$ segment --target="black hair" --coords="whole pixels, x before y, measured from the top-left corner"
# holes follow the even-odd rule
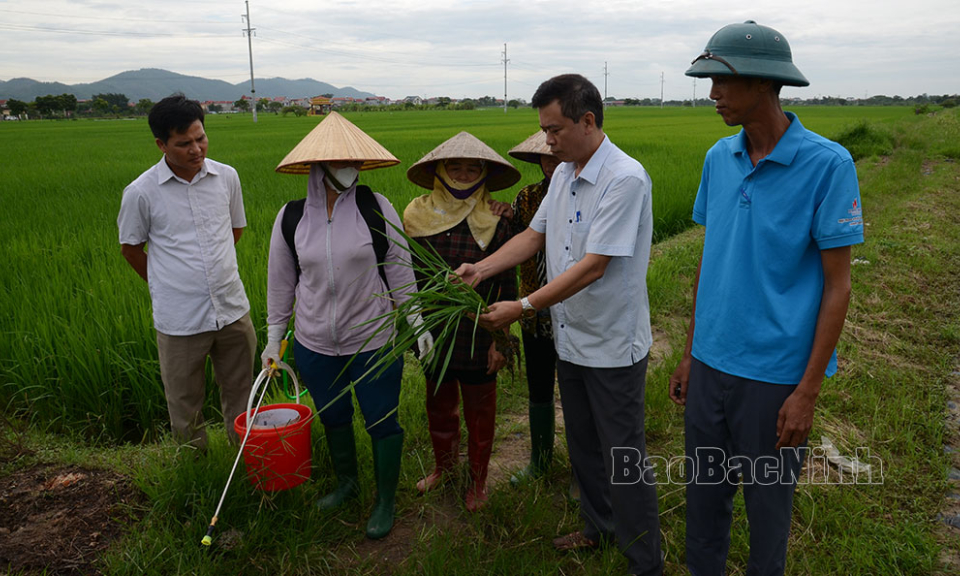
[[[603,119],[603,103],[598,89],[587,79],[583,76],[578,74],[563,74],[546,80],[539,86],[532,99],[532,108],[542,108],[549,105],[555,100],[559,102],[563,115],[576,123],[588,112],[593,112],[597,127],[602,129]]]
[[[181,93],[176,93],[161,100],[152,107],[148,116],[148,122],[154,136],[165,144],[173,131],[182,133],[187,131],[192,124],[198,120],[204,124],[204,112],[198,100],[189,100]]]

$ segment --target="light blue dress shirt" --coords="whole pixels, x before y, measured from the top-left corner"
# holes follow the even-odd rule
[[[646,356],[652,343],[646,281],[653,225],[651,202],[651,180],[641,164],[623,152],[606,137],[577,177],[575,162],[562,163],[555,171],[548,193],[530,224],[531,229],[546,235],[547,278],[551,281],[590,253],[612,257],[602,277],[576,294],[551,307],[555,343],[559,359],[583,366],[601,368],[614,368],[634,365]]]

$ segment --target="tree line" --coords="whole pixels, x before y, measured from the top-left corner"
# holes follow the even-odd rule
[[[6,105],[12,115],[18,118],[60,118],[146,115],[155,103],[150,99],[145,98],[132,105],[128,97],[121,93],[96,94],[91,100],[79,102],[74,94],[38,96],[32,103],[9,98]],[[960,100],[959,95],[921,95],[909,97],[876,95],[869,98],[853,99],[827,96],[804,99],[784,99],[784,105],[853,106],[915,106],[918,111],[924,111],[931,106],[954,107]],[[360,103],[349,103],[338,106],[338,110],[348,112],[373,111],[442,110],[472,110],[476,108],[502,106],[494,97],[486,96],[476,99],[466,98],[456,102],[448,97],[438,97],[434,103],[416,103],[409,101],[375,105]],[[257,112],[271,112],[277,114],[303,116],[309,109],[298,105],[285,105],[280,102],[264,98],[253,100],[242,98],[233,103],[234,110],[248,113],[255,104]],[[621,102],[625,106],[669,106],[673,107],[712,106],[712,101],[706,98],[699,98],[695,100],[667,100],[662,102],[657,98],[626,98],[621,101],[609,96],[605,102]],[[525,106],[525,102],[514,99],[508,101],[507,106],[513,108]],[[214,113],[224,112],[222,105],[210,104],[207,111]],[[323,94],[329,98],[333,94]]]
[[[154,103],[149,99],[141,99],[135,105],[131,105],[128,97],[121,93],[105,93],[97,94],[91,99],[80,103],[74,95],[65,93],[57,96],[49,95],[36,97],[33,102],[26,102],[15,99],[8,99],[6,105],[12,115],[21,118],[68,118],[80,116],[86,116],[90,117],[142,115],[147,114]]]

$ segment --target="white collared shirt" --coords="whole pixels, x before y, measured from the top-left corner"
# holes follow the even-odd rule
[[[581,260],[589,253],[612,257],[602,277],[574,295],[550,307],[558,358],[581,366],[607,368],[630,366],[643,359],[652,345],[646,278],[653,229],[651,181],[641,164],[623,152],[606,137],[577,177],[575,163],[565,162],[558,166],[551,181],[548,193],[530,224],[531,228],[546,235],[545,242],[548,282]]]
[[[191,183],[179,178],[170,169],[164,159],[146,171],[124,190],[118,220],[120,243],[132,245],[147,243],[148,282],[153,308],[154,325],[157,331],[169,335],[189,335],[220,329],[242,317],[250,308],[239,274],[232,229],[246,227],[240,182],[236,171],[230,166],[208,159]]]

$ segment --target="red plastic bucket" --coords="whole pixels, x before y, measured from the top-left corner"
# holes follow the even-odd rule
[[[311,465],[311,422],[312,410],[307,406],[301,404],[281,403],[261,407],[258,411],[250,410],[250,414],[256,423],[257,416],[266,416],[266,412],[273,410],[294,410],[299,417],[293,422],[279,426],[252,426],[243,451],[243,455],[249,479],[254,487],[266,491],[277,491],[289,489],[302,483],[310,477]],[[246,435],[248,417],[248,413],[242,413],[236,417],[234,424],[235,430],[241,439]]]

